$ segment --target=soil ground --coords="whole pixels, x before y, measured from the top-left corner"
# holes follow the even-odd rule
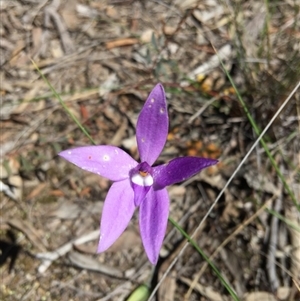
[[[140,241],[137,212],[126,231],[108,251],[96,255],[102,206],[111,182],[96,175],[85,172],[58,157],[57,153],[62,150],[91,143],[69,116],[35,68],[31,60],[35,62],[69,109],[81,122],[97,144],[119,145],[138,160],[135,138],[135,126],[138,115],[148,94],[157,82],[164,84],[169,105],[170,129],[166,146],[157,163],[166,162],[175,157],[185,155],[218,158],[220,163],[188,181],[169,188],[171,202],[170,215],[189,235],[193,233],[226,183],[258,137],[216,55],[216,51],[224,63],[258,128],[262,131],[300,80],[300,4],[292,0],[280,1],[164,0],[135,1],[117,0],[1,0],[0,5],[1,35],[0,52],[1,72],[1,138],[0,171],[1,205],[0,242],[1,300],[99,300],[126,300],[139,285],[146,284],[153,289],[177,256],[177,262],[160,285],[155,298],[160,301],[185,300],[217,301],[233,299],[219,279],[191,245],[183,253],[178,254],[187,240],[169,224],[158,266],[154,269],[148,261]],[[207,256],[213,256],[213,262],[242,301],[300,300],[300,218],[299,214],[300,186],[300,95],[298,90],[264,136],[266,146],[287,183],[288,190],[282,183],[263,146],[259,143],[240,169],[195,236],[195,240]]]

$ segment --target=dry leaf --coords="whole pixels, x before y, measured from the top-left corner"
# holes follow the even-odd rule
[[[296,227],[293,227],[288,224],[287,225],[290,233],[291,239],[292,248],[291,257],[291,271],[294,276],[296,281],[300,282],[300,233],[296,228],[300,229],[300,215],[298,211],[294,208],[290,208],[286,210],[286,217],[291,224],[295,226]]]
[[[13,175],[8,178],[8,183],[13,187],[9,189],[12,191],[15,200],[21,200],[22,198],[23,186],[23,182],[22,178],[18,175]]]
[[[222,48],[218,50],[218,55],[216,54],[210,57],[209,60],[202,64],[198,67],[188,74],[188,78],[194,79],[195,80],[199,74],[204,75],[208,74],[214,69],[220,65],[220,60],[224,61],[225,60],[229,58],[232,54],[232,50],[230,45],[226,43]],[[180,83],[184,86],[186,86],[185,82]]]
[[[58,197],[64,196],[65,195],[63,191],[56,189],[58,190],[52,190],[48,193],[51,195]]]
[[[284,286],[280,287],[277,290],[277,296],[279,300],[288,300],[289,294],[290,296],[291,288],[287,287],[282,287]]]
[[[196,0],[176,0],[175,3],[175,4],[179,6],[181,10],[185,10],[194,8],[198,3],[200,1]]]
[[[170,274],[168,274],[160,286],[158,292],[159,300],[162,301],[173,301],[175,296],[176,286],[177,272],[173,270]]]
[[[244,295],[243,301],[277,301],[277,299],[271,293],[265,292],[251,292],[253,293],[248,293]]]
[[[55,58],[60,58],[64,56],[64,53],[62,48],[61,45],[60,41],[56,39],[57,40],[51,40],[50,43],[50,47],[52,55]]]
[[[75,0],[67,0],[65,4],[63,5],[61,11],[60,9],[60,13],[67,27],[70,31],[75,31],[80,25],[81,24],[78,17],[77,18],[76,9],[76,5],[77,1]]]
[[[134,45],[139,43],[139,40],[135,38],[123,38],[121,39],[120,39],[112,41],[106,43],[106,47],[107,49],[111,49],[124,46],[129,46]]]
[[[31,199],[36,197],[37,196],[47,187],[47,183],[42,183],[38,185],[30,192],[30,193],[26,198],[27,201]]]
[[[126,250],[129,250],[133,248],[141,248],[142,250],[142,245],[141,240],[139,234],[135,231],[128,229],[116,240],[116,241],[109,249],[108,251],[111,252],[118,252]]]
[[[272,181],[268,179],[268,177],[262,174],[258,173],[254,170],[250,170],[244,173],[244,177],[246,180],[249,186],[250,187],[258,191],[262,191],[273,194],[278,194],[278,190],[275,186]]]
[[[206,297],[211,301],[222,301],[229,300],[229,299],[217,292],[211,287],[209,286],[202,285],[199,283],[197,283],[194,288],[197,291],[202,295]],[[192,284],[192,280],[189,279],[184,277],[181,277],[180,280],[190,286]],[[260,301],[262,300],[258,299],[255,301],[260,300]]]
[[[71,251],[68,256],[72,263],[78,267],[85,269],[102,273],[115,277],[122,277],[123,273],[118,269],[111,266],[105,265],[101,263],[97,260],[92,258],[89,256],[81,254],[77,252]]]
[[[154,33],[155,32],[151,29],[148,29],[146,30],[142,33],[140,38],[141,42],[146,43],[150,43],[152,39],[152,37]]]
[[[15,67],[19,62],[19,60],[22,55],[21,51],[25,48],[26,44],[24,40],[18,40],[16,43],[15,49],[12,51],[11,56],[10,63],[11,67]]]
[[[99,88],[99,95],[105,99],[110,92],[115,88],[118,83],[118,78],[116,74],[117,73],[113,73],[109,75],[105,81],[106,82],[103,82]]]
[[[0,165],[0,179],[4,179],[8,177],[8,173],[6,169],[3,165]]]
[[[32,30],[32,36],[33,50],[32,48],[31,53],[33,57],[37,54],[40,49],[42,41],[42,35],[43,31],[41,27],[33,27]]]
[[[185,187],[181,185],[174,185],[170,187],[169,186],[168,190],[170,198],[181,197],[183,197],[185,195],[186,191],[186,187]]]

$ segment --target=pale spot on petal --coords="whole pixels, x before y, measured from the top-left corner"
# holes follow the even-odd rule
[[[145,138],[143,138],[140,140],[144,143],[145,142]]]
[[[164,108],[160,108],[160,113],[162,114],[166,113],[165,112]]]
[[[103,158],[104,161],[109,161],[110,159],[109,155],[104,155]]]
[[[150,101],[152,102],[150,103],[154,103],[155,101],[153,97]]]
[[[73,153],[70,151],[68,151],[68,154],[71,155]]]

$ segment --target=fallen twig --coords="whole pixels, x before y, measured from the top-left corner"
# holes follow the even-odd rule
[[[52,263],[52,262],[56,260],[67,253],[72,249],[73,245],[77,245],[85,243],[93,240],[99,237],[99,230],[96,230],[91,232],[73,240],[72,240],[64,245],[55,250],[51,252],[47,252],[41,253],[36,254],[36,257],[42,260],[42,261],[41,265],[37,268],[39,273],[44,273],[49,267]]]

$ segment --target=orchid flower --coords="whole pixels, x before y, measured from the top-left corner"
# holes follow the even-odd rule
[[[165,144],[168,133],[168,122],[167,104],[164,90],[162,84],[157,84],[148,97],[138,118],[136,129],[136,137],[141,163],[139,163],[124,151],[118,147],[106,145],[80,147],[63,151],[59,155],[82,169],[102,176],[114,182],[109,190],[104,203],[100,227],[100,237],[97,252],[102,252],[108,249],[124,231],[132,218],[135,208],[139,206],[139,220],[140,232],[144,248],[151,263],[156,265],[166,230],[169,211],[169,198],[166,186],[183,181],[193,176],[206,167],[216,164],[218,160],[195,157],[182,157],[176,158],[165,164],[152,167],[159,156]]]

